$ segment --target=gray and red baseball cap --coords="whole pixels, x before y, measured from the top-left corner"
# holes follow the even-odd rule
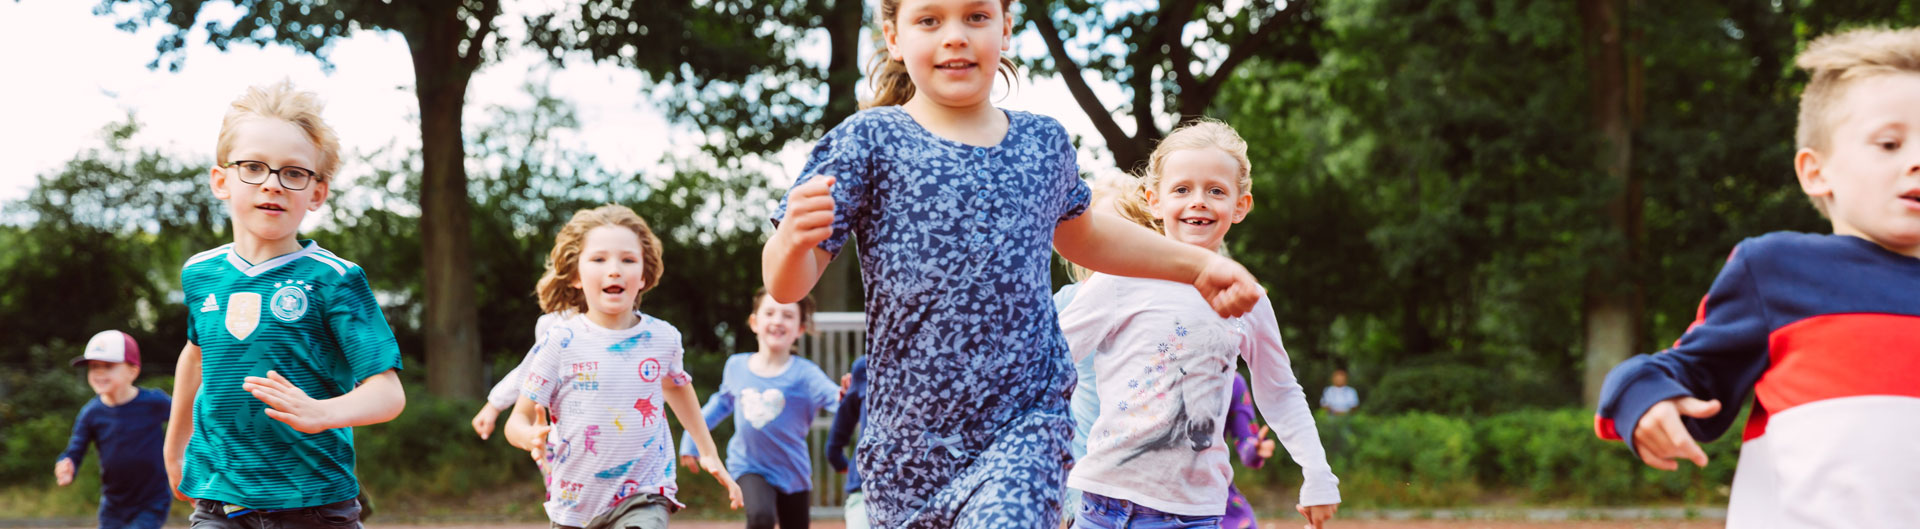
[[[137,344],[131,336],[118,330],[108,330],[95,334],[87,344],[83,355],[72,360],[72,365],[80,366],[89,361],[100,361],[129,364],[136,366],[140,366],[140,357]]]

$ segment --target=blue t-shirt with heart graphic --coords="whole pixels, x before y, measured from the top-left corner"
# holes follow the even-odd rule
[[[739,353],[730,357],[726,363],[720,388],[710,396],[703,409],[706,422],[713,426],[731,414],[735,431],[727,445],[726,466],[735,478],[749,474],[758,474],[782,493],[789,494],[811,490],[811,460],[806,442],[808,432],[818,416],[837,412],[839,386],[812,361],[796,356],[791,356],[782,371],[770,377],[758,375],[748,366],[753,353]],[[698,455],[695,446],[683,432],[682,455]]]

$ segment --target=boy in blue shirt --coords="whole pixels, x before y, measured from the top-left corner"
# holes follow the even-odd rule
[[[189,314],[188,339],[177,366],[175,400],[165,446],[167,470],[177,498],[194,501],[193,527],[357,527],[360,512],[351,427],[390,421],[402,411],[406,399],[396,372],[401,366],[398,347],[360,267],[321,248],[316,242],[295,238],[306,213],[319,209],[327,198],[339,158],[339,140],[321,118],[318,97],[283,83],[250,89],[233,103],[222,124],[209,184],[216,197],[229,203],[235,242],[192,256],[182,268],[182,283]]]
[[[171,401],[163,391],[131,385],[140,373],[140,357],[136,342],[122,331],[108,330],[94,335],[87,345],[83,355],[73,360],[72,365],[88,367],[87,381],[98,396],[83,407],[75,422],[70,442],[55,466],[56,483],[61,486],[72,484],[76,467],[83,461],[90,443],[96,445],[100,453],[102,481],[98,519],[101,528],[157,529],[165,524],[171,502],[161,451],[164,427]]]
[[[847,376],[847,382],[831,427],[826,448],[826,457],[830,465],[837,471],[846,475],[845,488],[847,495],[844,504],[844,512],[847,529],[866,529],[870,527],[866,513],[862,480],[858,469],[849,464],[846,452],[855,430],[861,426],[861,412],[866,392],[866,357],[862,356],[854,361]]]

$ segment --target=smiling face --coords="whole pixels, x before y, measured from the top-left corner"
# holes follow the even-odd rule
[[[303,190],[288,190],[279,175],[271,175],[259,185],[241,182],[240,166],[216,167],[211,170],[211,186],[216,197],[228,202],[237,241],[244,238],[256,246],[271,246],[293,242],[306,212],[319,210],[328,196],[328,183],[314,178]],[[311,169],[318,166],[321,153],[298,126],[283,120],[252,116],[235,125],[234,136],[226,160],[246,160],[262,162],[273,168],[294,166]]]
[[[935,103],[950,107],[967,107],[987,104],[1002,53],[1010,49],[1011,22],[1000,0],[901,0],[894,17],[882,24],[889,56],[902,62],[915,88],[915,98],[926,98]]]
[[[116,394],[131,385],[139,373],[138,367],[125,363],[90,360],[87,361],[88,371],[87,380],[90,387],[97,395],[106,396]]]
[[[753,314],[749,316],[749,327],[755,334],[760,347],[763,351],[778,352],[790,351],[794,343],[804,329],[801,309],[799,303],[776,303],[769,297],[763,295],[758,299],[756,308]]]
[[[1875,76],[1852,82],[1834,108],[1832,133],[1824,153],[1814,149],[1803,149],[1796,157],[1796,168],[1803,190],[1816,200],[1825,200],[1835,233],[1863,237],[1899,254],[1920,257],[1920,74],[1903,72]]]
[[[1148,190],[1148,201],[1151,212],[1162,224],[1165,235],[1174,240],[1217,251],[1231,225],[1243,221],[1252,206],[1252,196],[1238,186],[1240,166],[1238,160],[1223,150],[1211,148],[1177,150],[1167,154],[1160,177],[1153,189]]]
[[[605,328],[622,328],[617,322],[629,322],[645,286],[642,242],[638,234],[627,227],[616,225],[603,225],[591,229],[585,236],[578,262],[578,275],[572,286],[582,291],[588,308],[587,316]]]

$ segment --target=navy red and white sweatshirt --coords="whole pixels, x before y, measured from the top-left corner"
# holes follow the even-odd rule
[[[1626,441],[1631,451],[1634,427],[1652,404],[1687,395],[1724,404],[1719,414],[1705,419],[1682,418],[1695,440],[1713,440],[1728,431],[1749,393],[1756,398],[1747,424],[1729,506],[1728,527],[1911,527],[1920,522],[1920,260],[1892,252],[1854,236],[1776,232],[1744,241],[1738,245],[1700,305],[1697,319],[1671,349],[1626,360],[1610,372],[1603,387],[1595,430],[1602,438]]]

